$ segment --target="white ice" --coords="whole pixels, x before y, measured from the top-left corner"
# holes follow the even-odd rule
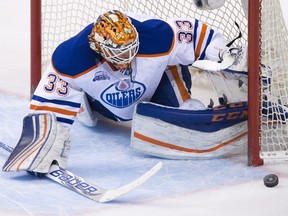
[[[268,216],[272,215],[286,216],[288,211],[287,199],[288,195],[288,164],[265,165],[256,168],[247,166],[246,154],[231,158],[212,160],[162,160],[164,164],[163,169],[155,176],[139,188],[113,202],[102,204],[94,202],[59,185],[46,178],[39,179],[25,173],[6,173],[0,172],[0,215],[43,216],[85,215],[110,216],[114,215],[125,216],[173,216],[203,216],[217,215],[226,216],[251,215]],[[129,146],[130,128],[130,123],[119,124],[108,121],[100,121],[96,128],[87,128],[76,122],[72,129],[73,145],[67,168],[75,173],[100,185],[107,188],[113,188],[124,185],[138,177],[160,160],[159,158],[151,157],[134,152]],[[0,141],[12,146],[15,146],[21,134],[23,117],[27,114],[29,105],[29,1],[0,1],[0,25],[1,29],[0,42],[1,53],[0,68]],[[268,188],[263,185],[263,177],[271,172],[278,175],[280,180],[279,185],[273,188]],[[0,149],[0,166],[2,166],[9,154]],[[288,3],[283,0],[283,8],[287,19]]]

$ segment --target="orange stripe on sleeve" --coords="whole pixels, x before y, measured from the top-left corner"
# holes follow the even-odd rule
[[[197,46],[195,54],[195,60],[197,60],[200,55],[201,51],[201,50],[203,43],[206,33],[207,29],[207,25],[205,24],[203,24],[202,27],[199,40]]]
[[[169,70],[173,73],[171,73],[175,81],[181,96],[182,100],[185,101],[191,98],[181,78],[180,77],[176,66],[169,66]]]
[[[70,111],[63,109],[53,107],[45,106],[38,106],[31,104],[30,107],[31,110],[36,110],[49,111],[58,113],[66,115],[75,116],[77,115],[77,112]]]

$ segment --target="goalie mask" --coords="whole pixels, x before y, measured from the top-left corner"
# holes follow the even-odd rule
[[[104,14],[99,16],[95,23],[91,33],[89,36],[89,40],[90,48],[99,53],[108,61],[119,67],[124,68],[130,67],[130,63],[137,53],[139,46],[139,41],[138,34],[135,28],[128,17],[119,11],[113,10],[114,11],[109,11]]]

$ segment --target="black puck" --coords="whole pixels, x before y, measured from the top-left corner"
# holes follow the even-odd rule
[[[264,181],[264,185],[267,187],[274,187],[278,185],[279,181],[278,176],[274,174],[269,174],[265,176],[263,180]]]

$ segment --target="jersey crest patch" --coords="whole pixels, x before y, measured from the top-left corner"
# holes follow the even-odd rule
[[[138,101],[145,92],[146,91],[146,87],[142,83],[136,82],[131,83],[126,81],[117,81],[119,82],[114,83],[104,90],[100,97],[107,104],[113,107],[120,108],[124,108],[128,107]]]
[[[93,82],[103,80],[110,80],[110,78],[107,72],[105,71],[97,71],[94,75]]]

